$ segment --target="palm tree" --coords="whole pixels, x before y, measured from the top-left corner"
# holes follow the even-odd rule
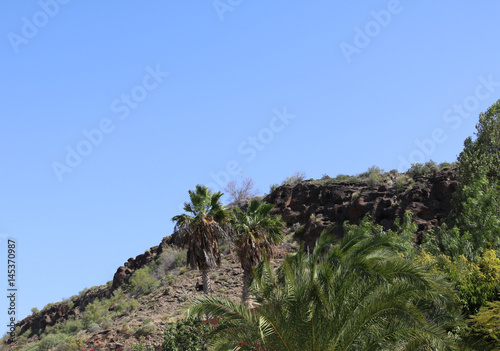
[[[203,290],[206,295],[211,292],[211,283],[209,273],[212,268],[220,264],[219,238],[227,235],[225,224],[229,221],[230,215],[229,211],[221,204],[220,199],[223,194],[220,192],[213,193],[205,186],[201,185],[197,185],[194,192],[189,189],[190,203],[184,203],[184,214],[174,216],[171,220],[175,222],[175,230],[179,232],[182,244],[187,247],[187,261],[192,269],[199,268],[202,273]]]
[[[279,216],[271,216],[270,213],[274,206],[263,202],[257,199],[252,199],[249,204],[246,213],[239,208],[235,208],[237,215],[232,225],[235,236],[232,241],[234,245],[243,270],[243,279],[242,302],[247,302],[249,287],[253,277],[252,268],[261,263],[265,254],[268,259],[272,259],[276,253],[276,245],[283,240],[283,236],[282,232],[285,224]]]
[[[273,350],[344,351],[385,350],[454,350],[453,346],[442,326],[455,320],[455,295],[442,277],[430,272],[429,267],[416,264],[398,256],[396,246],[387,235],[374,235],[361,230],[350,230],[338,244],[324,233],[321,237],[312,254],[307,254],[302,251],[286,257],[282,266],[274,273],[267,260],[254,271],[255,285],[258,305],[255,310],[250,310],[243,304],[222,298],[212,297],[200,298],[192,303],[188,313],[209,313],[223,320],[210,343],[216,350],[245,350],[258,349]]]

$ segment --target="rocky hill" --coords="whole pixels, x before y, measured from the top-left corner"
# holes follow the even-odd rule
[[[281,215],[288,227],[287,232],[312,247],[324,228],[334,225],[333,235],[342,236],[344,221],[356,224],[367,214],[376,222],[388,229],[395,229],[395,220],[402,217],[405,211],[411,211],[418,226],[417,241],[451,211],[451,200],[458,183],[456,172],[450,167],[445,167],[433,175],[409,177],[401,174],[387,173],[375,184],[371,182],[343,182],[336,179],[309,180],[278,187],[263,199],[275,205],[274,213]],[[2,346],[8,349],[25,349],[19,342],[36,341],[41,333],[71,320],[79,320],[88,305],[99,299],[115,299],[108,309],[115,316],[105,326],[93,331],[81,330],[77,336],[86,340],[89,350],[96,340],[112,349],[122,349],[135,343],[140,339],[160,350],[164,326],[182,316],[182,307],[191,299],[201,293],[197,287],[200,277],[199,273],[175,267],[165,273],[168,279],[162,279],[160,285],[138,299],[135,306],[130,307],[126,313],[117,314],[119,304],[135,297],[122,292],[135,272],[159,260],[162,254],[179,244],[176,234],[163,238],[160,244],[133,258],[129,258],[116,272],[111,282],[107,285],[90,289],[65,301],[53,304],[17,323],[18,330],[23,338]],[[242,273],[239,264],[230,251],[226,249],[221,267],[213,272],[214,293],[240,298]],[[155,325],[155,332],[144,335],[138,333],[146,320]]]
[[[434,227],[440,220],[448,215],[452,207],[451,202],[453,193],[456,189],[458,184],[457,174],[453,168],[446,167],[432,176],[419,176],[411,178],[398,174],[388,174],[380,183],[373,185],[363,182],[353,184],[349,182],[333,182],[329,180],[312,180],[301,182],[295,185],[288,185],[280,186],[263,200],[275,205],[275,213],[280,214],[289,227],[302,231],[301,238],[308,246],[312,247],[323,229],[329,226],[334,226],[333,233],[338,236],[343,236],[343,224],[346,220],[353,224],[358,224],[365,215],[369,214],[375,222],[381,225],[386,229],[395,229],[395,220],[402,217],[405,211],[412,211],[413,219],[418,225],[417,239],[421,238],[424,232]],[[403,182],[398,181],[405,177]]]

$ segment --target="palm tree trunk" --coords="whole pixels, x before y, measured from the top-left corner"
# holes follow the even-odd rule
[[[210,277],[209,275],[210,271],[208,268],[202,270],[202,276],[203,290],[204,294],[211,294],[212,289],[211,288],[211,282]]]
[[[241,300],[242,298],[242,303],[246,303],[247,300],[249,295],[249,290],[250,286],[253,276],[251,271],[248,271],[244,270],[243,273],[243,282],[242,295]]]

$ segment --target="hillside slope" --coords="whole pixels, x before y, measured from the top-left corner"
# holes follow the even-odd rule
[[[387,173],[375,186],[364,182],[338,182],[331,179],[302,181],[297,184],[279,186],[263,199],[275,205],[274,213],[281,215],[287,225],[287,234],[293,233],[308,246],[312,248],[322,229],[334,225],[333,235],[343,236],[342,224],[346,221],[356,224],[368,213],[376,223],[388,229],[395,229],[395,220],[403,216],[406,211],[411,211],[418,226],[417,240],[451,211],[451,200],[458,183],[456,172],[450,167],[445,167],[434,175],[411,178],[404,175]],[[9,349],[25,349],[21,343],[38,341],[40,334],[49,330],[56,331],[58,327],[70,320],[79,320],[88,306],[99,299],[109,301],[106,312],[111,316],[106,324],[93,331],[83,330],[77,331],[76,337],[85,340],[89,349],[96,340],[112,349],[122,349],[135,343],[142,338],[145,342],[158,348],[161,344],[163,330],[167,324],[181,317],[185,303],[200,294],[197,284],[201,281],[199,273],[176,267],[164,272],[165,279],[161,279],[155,288],[141,296],[133,296],[128,287],[129,279],[140,269],[154,266],[166,252],[179,244],[178,237],[174,234],[164,238],[160,244],[133,258],[128,259],[116,272],[111,282],[107,285],[93,288],[62,302],[55,303],[17,323],[20,338],[3,347]],[[242,272],[239,263],[230,251],[226,249],[221,267],[213,271],[214,293],[239,298],[241,291]],[[156,332],[141,336],[139,331],[146,320],[156,325]],[[128,305],[126,312],[118,313],[118,304],[135,300]],[[290,248],[289,244],[280,251],[283,255]]]

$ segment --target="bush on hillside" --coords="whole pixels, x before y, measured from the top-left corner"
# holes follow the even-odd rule
[[[412,164],[411,168],[406,172],[408,176],[413,178],[423,176],[429,176],[434,175],[438,172],[440,168],[438,167],[434,161],[430,160],[424,164],[418,163]]]
[[[281,185],[295,185],[305,180],[305,176],[306,176],[304,172],[296,172],[295,174],[290,177],[288,177],[283,181]]]
[[[166,327],[164,333],[164,340],[162,346],[162,351],[208,351],[207,347],[206,340],[210,333],[211,329],[209,324],[202,324],[202,319],[199,317],[190,317],[190,318],[179,321],[178,322]]]
[[[131,277],[129,281],[129,290],[131,294],[137,297],[138,296],[150,293],[153,290],[161,284],[152,274],[152,269],[149,267],[145,267],[135,271]]]

